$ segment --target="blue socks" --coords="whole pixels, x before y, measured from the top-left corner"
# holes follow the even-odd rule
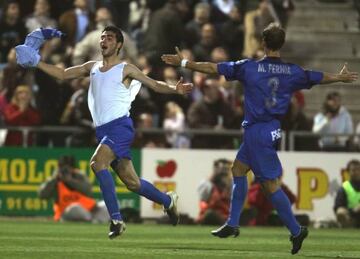
[[[166,194],[160,191],[156,188],[150,183],[143,179],[140,179],[140,188],[138,192],[139,195],[143,196],[152,201],[156,202],[156,203],[164,205],[165,208],[169,208],[169,207],[171,203],[171,198]]]
[[[95,173],[95,174],[99,182],[103,197],[104,200],[109,214],[112,220],[122,220],[116,194],[114,181],[110,172],[106,169],[105,169]]]
[[[248,188],[247,177],[245,176],[241,176],[239,177],[233,177],[233,185],[231,201],[229,217],[227,221],[227,225],[234,227],[240,226],[239,225],[240,216],[247,194]]]
[[[273,206],[277,211],[280,218],[285,225],[293,236],[297,236],[300,232],[301,229],[292,212],[291,208],[291,204],[288,198],[281,188],[280,189],[270,195],[270,199]]]

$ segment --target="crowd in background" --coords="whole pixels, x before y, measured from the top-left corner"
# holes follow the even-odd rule
[[[24,140],[21,133],[9,130],[4,145],[21,145],[24,141],[29,145],[48,146],[65,146],[65,141],[72,146],[90,146],[95,145],[92,121],[87,106],[87,90],[90,78],[79,78],[68,81],[59,81],[38,70],[26,70],[16,64],[15,46],[24,42],[26,34],[40,27],[56,27],[68,35],[64,40],[54,39],[45,43],[41,50],[42,59],[63,68],[84,63],[89,60],[102,60],[98,41],[104,27],[111,24],[119,26],[124,32],[125,42],[120,55],[124,61],[135,64],[146,74],[155,79],[175,83],[182,77],[194,83],[195,89],[189,96],[161,95],[144,86],[133,103],[131,114],[137,128],[161,128],[177,131],[163,135],[154,135],[138,132],[134,142],[134,147],[215,148],[236,148],[239,142],[229,137],[212,137],[212,142],[207,135],[194,138],[181,133],[185,128],[204,129],[239,129],[243,118],[243,92],[238,82],[226,82],[223,77],[212,77],[199,73],[167,66],[161,62],[160,56],[165,53],[174,53],[174,47],[179,45],[185,58],[189,60],[218,62],[248,58],[260,58],[264,54],[261,47],[261,32],[271,22],[279,22],[285,29],[295,7],[292,0],[263,0],[257,1],[241,0],[70,0],[7,0],[2,2],[0,21],[1,67],[0,90],[0,125],[11,126],[34,126],[38,125],[57,126],[64,125],[79,126],[85,129],[85,133],[77,134],[51,133],[31,134]],[[350,115],[342,105],[339,94],[334,93],[325,100],[324,110],[314,118],[308,118],[303,112],[305,103],[303,94],[299,91],[294,96],[282,124],[285,131],[296,130],[314,131],[316,133],[354,133],[354,126]],[[301,142],[304,148],[314,147],[331,150],[346,149],[350,146],[359,146],[357,139],[351,140],[338,137],[320,139],[319,145],[313,141]],[[356,131],[360,132],[359,124]]]

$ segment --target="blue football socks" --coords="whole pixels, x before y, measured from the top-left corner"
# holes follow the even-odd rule
[[[95,173],[95,174],[99,182],[102,193],[107,209],[112,220],[122,220],[122,219],[116,194],[114,181],[110,172],[106,169],[105,169]]]
[[[233,177],[233,182],[232,195],[230,209],[229,217],[227,221],[227,225],[234,227],[237,227],[239,224],[240,216],[246,197],[248,188],[247,177],[245,176],[242,176],[238,177]]]
[[[300,226],[296,220],[294,215],[292,212],[291,208],[291,204],[288,198],[282,189],[280,188],[275,192],[270,195],[270,199],[274,208],[276,209],[280,218],[285,225],[293,236],[297,236],[300,232],[301,229]]]
[[[140,179],[140,188],[138,192],[139,195],[143,196],[152,201],[156,202],[156,203],[164,205],[165,208],[169,208],[170,204],[171,204],[171,200],[170,196],[160,191],[147,181],[143,179]]]

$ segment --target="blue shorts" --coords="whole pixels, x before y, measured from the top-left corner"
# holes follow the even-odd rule
[[[269,122],[258,123],[245,127],[244,139],[237,154],[236,159],[248,165],[255,175],[257,181],[264,182],[262,181],[277,179],[282,173],[282,167],[276,151],[276,148],[281,137],[280,122],[277,120],[273,120]]]
[[[119,118],[109,122],[96,128],[96,135],[97,141],[101,144],[105,144],[110,147],[115,154],[117,159],[126,158],[131,160],[131,155],[130,148],[134,138],[135,134],[132,119],[129,117],[125,116],[120,118]]]

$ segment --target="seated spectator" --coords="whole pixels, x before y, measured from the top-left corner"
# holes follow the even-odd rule
[[[349,173],[350,178],[342,184],[336,195],[334,207],[334,211],[336,215],[337,220],[341,227],[360,227],[360,160],[351,160],[347,165],[347,170]]]
[[[50,17],[50,5],[49,0],[36,0],[34,7],[34,11],[28,18],[27,16],[25,24],[29,33],[30,32],[39,28],[55,28],[57,25],[56,20]]]
[[[5,108],[8,104],[6,100],[5,101],[5,96],[1,94],[0,95],[0,125],[3,126],[4,124],[4,112]]]
[[[178,69],[180,74],[181,74],[184,79],[185,82],[191,81],[193,76],[193,71],[190,70],[185,68],[179,67]],[[194,61],[194,57],[192,52],[191,49],[182,49],[181,52],[183,56],[183,58],[188,60],[190,61]]]
[[[204,225],[220,225],[224,223],[228,217],[230,202],[232,184],[231,169],[231,161],[224,159],[219,159],[214,162],[213,167],[213,171],[210,179],[203,180],[200,184],[198,188],[198,192],[200,197],[200,209],[199,216],[197,222]]]
[[[312,120],[307,118],[304,112],[303,107],[304,106],[303,101],[303,94],[299,91],[292,96],[287,112],[281,121],[281,129],[287,133],[291,131],[312,131]],[[301,137],[300,136],[295,138],[295,150],[308,150],[316,149],[317,145],[317,138],[309,138],[309,136]],[[286,134],[286,143],[289,143],[290,138],[290,134]]]
[[[166,138],[168,145],[174,148],[187,148],[190,146],[190,142],[188,138],[180,133],[185,129],[185,119],[184,112],[178,104],[174,102],[168,102],[165,106],[165,118],[163,124],[163,129],[168,130],[172,130],[173,132],[166,133]]]
[[[16,0],[8,0],[4,2],[2,10],[0,21],[0,40],[1,38],[0,44],[1,48],[0,49],[0,63],[5,63],[10,50],[17,45],[22,44],[25,38],[26,34],[26,29],[24,24],[21,19],[20,8],[19,2]]]
[[[60,126],[60,119],[65,107],[73,92],[70,86],[71,81],[65,80],[59,80],[52,77],[40,70],[35,70],[35,79],[37,90],[34,94],[38,110],[41,111],[42,125],[53,126]],[[46,147],[50,146],[61,147],[65,146],[65,140],[68,133],[64,132],[43,132],[37,136],[37,145]],[[66,65],[61,59],[57,60],[58,55],[52,54],[50,63],[64,69]]]
[[[30,86],[26,85],[20,85],[16,88],[10,103],[5,108],[4,113],[4,117],[5,125],[10,126],[35,126],[40,124],[40,113],[31,105],[32,97],[32,92]],[[23,138],[22,132],[11,130],[9,130],[6,137],[5,145],[10,146],[19,146],[23,145],[24,141],[27,145],[32,145],[34,142],[33,138],[35,136],[31,133],[27,135],[25,141]]]
[[[76,85],[79,89],[74,92],[67,104],[60,119],[60,123],[64,125],[79,126],[84,130],[81,132],[74,132],[67,138],[69,146],[74,147],[87,147],[96,145],[95,131],[90,112],[88,108],[88,102],[87,104],[88,96],[89,78],[74,79],[72,84]]]
[[[154,128],[154,117],[152,114],[148,113],[141,113],[136,119],[136,132],[134,140],[132,146],[135,148],[142,148],[147,147],[154,148],[158,147],[163,148],[167,147],[167,142],[163,134],[159,134],[146,132],[142,132],[142,130],[150,129]]]
[[[213,49],[219,45],[218,40],[216,34],[216,30],[214,25],[210,23],[207,23],[202,26],[201,31],[201,37],[199,42],[193,46],[192,51],[194,55],[195,59],[202,61],[210,61],[211,59],[211,53]]]
[[[199,42],[201,37],[201,29],[204,24],[209,22],[210,18],[210,13],[211,9],[209,4],[208,3],[200,2],[201,3],[197,3],[194,9],[194,18],[186,24],[185,28],[186,34],[185,33],[186,37],[187,44],[190,48],[195,44]]]
[[[359,122],[356,127],[355,132],[356,135],[353,140],[353,149],[357,151],[360,150],[360,122]]]
[[[203,89],[203,96],[201,100],[193,103],[190,105],[187,115],[189,127],[196,129],[212,129],[217,130],[238,128],[241,118],[237,115],[232,107],[222,97],[220,91],[219,78],[211,78],[206,80]],[[192,148],[201,148],[226,149],[233,148],[233,138],[231,137],[217,136],[211,135],[211,141],[209,141],[209,135],[197,135],[192,140]]]
[[[330,92],[327,96],[323,106],[323,111],[319,113],[314,117],[313,132],[323,134],[353,134],[353,123],[351,115],[345,107],[341,103],[341,98],[339,92]],[[348,143],[349,137],[345,136],[324,136],[320,138],[319,144],[320,148],[325,151],[346,151]]]
[[[215,47],[211,52],[210,58],[211,56],[211,62],[216,63],[225,62],[230,59],[229,58],[227,50],[222,47]]]
[[[97,203],[92,197],[92,186],[85,174],[82,173],[75,165],[75,158],[72,156],[66,156],[66,155],[59,158],[58,163],[58,168],[52,177],[41,185],[38,192],[41,199],[54,199],[54,204],[53,208],[54,212],[54,221],[83,221],[97,223],[101,223],[108,222],[110,219],[104,202]]]
[[[203,99],[203,93],[202,91],[204,87],[206,79],[207,79],[207,75],[203,73],[198,72],[194,71],[192,75],[192,81],[194,85],[194,89],[193,90],[190,94],[192,101],[193,102],[197,102]]]
[[[279,225],[281,221],[278,217],[274,212],[275,211],[271,203],[268,199],[266,195],[263,191],[260,183],[257,182],[253,182],[250,187],[248,193],[248,203],[251,209],[255,209],[256,218],[250,220],[249,225]],[[296,201],[296,197],[286,185],[282,183],[281,187],[289,199],[290,203],[292,204]]]
[[[15,48],[12,48],[9,52],[7,58],[7,62],[4,68],[1,72],[2,74],[0,77],[2,78],[1,82],[0,93],[3,105],[0,105],[0,111],[3,111],[5,107],[10,101],[12,97],[17,86],[21,84],[26,84],[31,85],[33,80],[31,78],[31,73],[16,63],[16,55]]]

